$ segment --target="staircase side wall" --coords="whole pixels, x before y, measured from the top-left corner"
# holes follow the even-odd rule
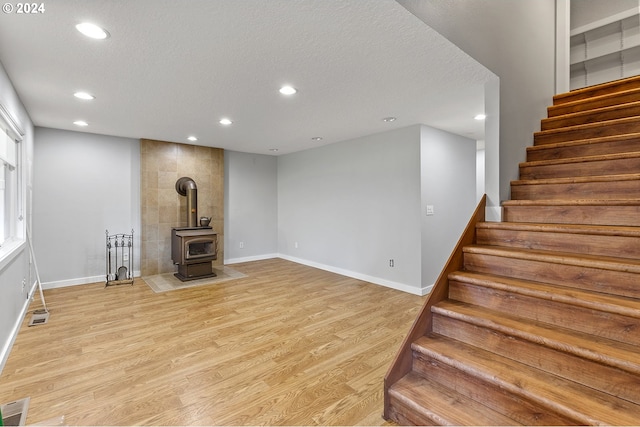
[[[498,76],[500,80],[500,137],[499,159],[500,171],[500,200],[508,200],[510,192],[510,181],[518,177],[518,163],[524,161],[526,147],[532,144],[532,134],[539,129],[540,119],[546,116],[546,107],[551,104],[555,89],[555,0],[479,0],[471,2],[464,0],[436,1],[408,0],[397,0],[400,4]],[[487,150],[487,159],[492,154]]]

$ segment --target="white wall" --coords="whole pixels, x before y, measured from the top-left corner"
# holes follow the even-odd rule
[[[540,130],[540,120],[546,116],[546,107],[552,104],[555,80],[555,0],[450,0],[444,1],[396,0],[430,26],[498,76],[500,80],[499,165],[500,196],[503,201],[510,197],[510,181],[518,178],[518,164],[526,158],[526,147],[533,144],[533,132]],[[492,146],[487,136],[486,156],[490,158]]]
[[[398,130],[373,135],[284,156],[278,158],[278,229],[279,252],[284,258],[420,295],[428,293],[476,206],[476,141],[422,125],[415,125]],[[433,204],[437,213],[433,216],[426,216],[426,204]]]
[[[421,126],[421,153],[422,235],[422,283],[430,286],[434,284],[477,205],[476,194],[476,162],[477,156],[476,141],[426,126]],[[433,206],[434,215],[426,216],[427,205]]]
[[[420,162],[419,125],[364,137],[278,157],[278,236],[279,252],[283,257],[414,293],[421,293],[420,261]],[[389,266],[389,259],[394,259],[394,267]]]
[[[45,288],[73,285],[105,280],[106,230],[111,234],[134,232],[134,274],[139,275],[140,263],[140,140],[36,127],[34,170],[33,236],[40,276]]]
[[[225,264],[279,256],[417,294],[427,293],[475,205],[475,142],[424,126],[415,126],[352,140],[280,157],[225,151]],[[103,280],[105,259],[104,230],[123,232],[140,229],[139,140],[43,128],[37,128],[34,204],[34,241],[44,288],[71,285]],[[425,200],[436,204],[439,213],[434,217],[424,218]],[[137,233],[134,264],[139,266],[139,238]],[[463,198],[447,199],[450,192]],[[469,149],[467,154],[459,145]],[[467,197],[463,185],[471,196]]]
[[[277,181],[277,172],[278,162],[277,157],[273,156],[236,152],[226,150],[224,155],[225,163],[225,215],[224,246],[225,264],[268,258],[277,256],[278,249],[277,240],[277,206],[278,202]]]
[[[482,197],[485,193],[485,156],[484,141],[478,141],[476,149],[477,149],[476,154],[476,201],[479,202]]]
[[[33,289],[34,277],[30,269],[30,259],[28,245],[23,242],[8,254],[0,254],[0,371],[2,370],[20,325],[28,308],[29,294]],[[34,134],[33,125],[29,116],[13,87],[4,68],[0,65],[0,103],[25,133],[18,149],[23,150],[24,159],[23,178],[24,185],[22,190],[26,197],[32,182],[31,169],[31,162],[33,158],[33,146]],[[26,221],[30,220],[31,216],[30,205],[26,205]],[[27,284],[23,292],[23,280]],[[20,225],[24,228],[24,222]]]

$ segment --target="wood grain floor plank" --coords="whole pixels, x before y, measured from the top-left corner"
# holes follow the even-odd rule
[[[0,378],[0,402],[31,397],[27,423],[35,423],[63,415],[68,425],[387,425],[382,415],[382,382],[384,373],[425,298],[408,294],[279,259],[274,259],[233,265],[248,277],[214,285],[156,294],[140,279],[132,286],[106,288],[100,283],[44,291],[51,315],[47,324],[27,328],[28,318],[24,322]],[[40,307],[35,301],[29,311]]]

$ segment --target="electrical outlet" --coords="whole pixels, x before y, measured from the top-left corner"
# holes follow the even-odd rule
[[[434,215],[434,206],[432,205],[427,205],[426,208],[426,215],[430,216],[433,215]]]
[[[129,254],[126,252],[124,252],[123,255],[123,261],[128,261],[129,259]]]
[[[394,267],[395,265],[394,259],[390,259],[389,262],[389,267]]]
[[[240,241],[242,242],[239,242],[239,248],[242,249],[244,248],[244,242]]]

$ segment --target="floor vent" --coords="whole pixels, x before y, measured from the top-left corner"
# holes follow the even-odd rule
[[[42,309],[40,310],[35,310],[29,323],[28,326],[31,326],[43,324],[47,323],[49,316],[49,312]]]
[[[0,405],[2,416],[3,426],[21,426],[26,425],[26,420],[30,399],[29,397],[15,401]]]

